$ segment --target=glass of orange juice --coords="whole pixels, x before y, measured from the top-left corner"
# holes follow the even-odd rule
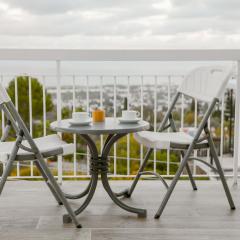
[[[92,116],[93,122],[104,122],[105,120],[105,112],[104,110],[99,108],[95,108],[92,112]]]

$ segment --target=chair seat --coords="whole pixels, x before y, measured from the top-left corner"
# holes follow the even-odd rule
[[[149,148],[162,149],[179,149],[179,150],[183,149],[187,149],[193,140],[193,137],[186,133],[182,132],[168,132],[170,133],[163,132],[159,132],[143,131],[134,134],[135,139],[140,143]],[[204,148],[208,148],[209,147],[207,142],[206,140],[202,142],[197,144],[195,148],[196,149]]]
[[[44,158],[45,158],[58,155],[63,155],[72,154],[74,151],[74,146],[73,144],[69,144],[62,140],[61,139],[57,134],[52,134],[54,135],[50,135],[38,138],[35,138],[34,141],[39,149]],[[11,153],[12,150],[15,142],[0,142],[0,161],[6,161]],[[17,152],[16,160],[35,160],[36,158],[34,154],[30,152],[26,151],[22,149],[19,149],[18,154]],[[28,143],[25,139],[22,143],[23,146],[29,147]]]

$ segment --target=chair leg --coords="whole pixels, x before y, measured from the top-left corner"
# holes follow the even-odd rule
[[[170,185],[168,189],[160,206],[156,214],[155,215],[155,219],[158,219],[161,215],[175,187],[181,175],[181,174],[186,166],[188,159],[190,155],[191,151],[189,150],[187,154],[184,157]]]
[[[193,178],[191,170],[187,161],[186,165],[186,169],[189,176],[189,179],[191,183],[193,190],[197,190],[197,188],[194,178]],[[185,152],[186,151],[181,151],[181,155],[183,159],[184,158]]]
[[[186,169],[188,173],[189,177],[193,190],[197,190],[197,187],[194,179],[190,168],[188,162],[186,164]]]
[[[215,146],[211,137],[208,138],[211,154],[212,152],[213,159],[216,165],[216,167],[217,169],[224,188],[225,192],[226,195],[230,206],[233,211],[235,209],[235,207],[230,191],[225,178],[224,173],[222,168],[218,157],[216,151]]]
[[[77,228],[81,228],[81,225],[76,218],[76,216],[74,212],[69,204],[62,191],[58,184],[54,178],[52,174],[48,168],[45,162],[40,153],[36,154],[36,155],[38,159],[40,166],[46,175],[50,183],[54,189],[61,201],[65,207],[69,215],[76,226]]]
[[[0,184],[0,196],[4,187],[8,177],[12,169],[12,166],[15,159],[15,157],[11,158],[10,157],[3,173],[1,177]]]
[[[144,170],[147,164],[149,158],[153,150],[154,149],[149,149],[144,158],[144,160],[138,171],[137,175],[135,177],[133,182],[131,186],[125,195],[127,197],[131,197],[132,194],[141,176],[141,174]]]
[[[19,149],[18,144],[18,143],[22,141],[22,136],[18,136],[17,140],[16,141],[12,151],[8,160],[4,171],[1,178],[0,183],[0,196],[2,192],[5,184],[7,180],[7,178],[9,175],[12,169],[13,164],[16,158],[17,153]]]
[[[46,184],[49,188],[53,195],[55,199],[59,205],[63,205],[63,204],[58,195],[55,191],[51,184],[50,184],[48,179],[45,173],[38,162],[39,161],[35,161],[36,166],[40,172],[44,179],[46,183]]]

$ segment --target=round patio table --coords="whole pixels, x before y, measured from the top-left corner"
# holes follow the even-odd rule
[[[112,200],[116,204],[123,209],[130,212],[138,214],[139,217],[146,217],[147,212],[146,209],[140,209],[128,206],[117,197],[125,194],[121,193],[117,194],[112,191],[110,186],[107,174],[109,170],[109,154],[112,147],[119,139],[128,134],[140,131],[147,130],[150,126],[148,122],[141,120],[137,123],[125,124],[127,123],[121,124],[117,118],[106,118],[105,122],[97,123],[92,123],[87,126],[76,126],[70,125],[69,121],[70,119],[63,120],[54,122],[50,125],[53,130],[59,132],[72,133],[80,135],[85,141],[89,148],[91,156],[90,161],[90,174],[91,176],[90,181],[86,189],[82,192],[78,194],[74,195],[69,194],[65,194],[66,198],[71,199],[78,199],[86,196],[86,198],[82,205],[75,211],[76,215],[80,214],[89,204],[95,192],[97,185],[98,179],[98,175],[101,175],[101,180],[104,188]],[[98,152],[96,144],[90,135],[101,135],[103,134],[107,135],[107,137],[101,152]],[[63,216],[63,222],[70,222],[71,220],[70,216],[67,214]]]

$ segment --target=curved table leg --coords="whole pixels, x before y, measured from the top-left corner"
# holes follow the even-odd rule
[[[109,134],[106,139],[104,145],[102,149],[102,151],[103,153],[108,143],[114,135],[115,134]]]
[[[147,213],[146,209],[140,209],[131,207],[127,205],[118,199],[114,192],[113,193],[109,184],[108,178],[106,173],[102,173],[101,176],[102,182],[105,189],[108,194],[115,204],[116,204],[123,209],[129,212],[135,213],[138,214],[138,217],[146,217]]]
[[[101,173],[101,178],[104,188],[108,194],[115,204],[127,211],[138,214],[139,217],[146,217],[147,213],[146,209],[140,209],[131,207],[127,205],[118,199],[117,196],[112,190],[109,184],[106,168],[104,172],[103,170]],[[105,164],[107,164],[107,159],[112,146],[117,140],[126,135],[127,134],[118,134],[114,135],[109,139],[104,148],[101,157],[103,163],[105,159]]]
[[[93,174],[92,177],[91,181],[91,185],[87,196],[85,200],[81,206],[76,210],[74,211],[75,215],[78,215],[89,205],[90,201],[91,201],[96,189],[98,180],[98,174]],[[69,215],[68,214],[64,214],[66,215],[63,215],[63,221],[66,223],[71,221],[71,219]]]
[[[149,158],[153,150],[154,149],[148,149],[148,150],[144,158],[143,162],[140,167],[130,187],[131,188],[128,188],[121,192],[116,194],[117,197],[119,197],[123,196],[129,198],[130,198],[139,180],[141,176],[141,172],[143,172],[147,164]]]
[[[114,192],[115,196],[118,197],[123,197],[121,196],[128,198],[130,197],[129,192],[129,188],[127,188],[119,192]]]
[[[74,211],[75,213],[75,215],[79,215],[89,204],[95,192],[98,180],[98,169],[95,168],[96,165],[97,167],[98,161],[98,152],[95,144],[91,138],[87,135],[83,134],[85,135],[81,135],[86,142],[90,150],[92,158],[91,159],[91,174],[92,176],[89,184],[86,190],[80,194],[78,196],[83,194],[87,195],[87,196],[83,203],[78,209]],[[69,215],[68,214],[64,214],[66,215],[63,215],[63,222],[66,223],[71,222],[71,219]],[[67,196],[73,199],[77,199],[72,197],[78,197],[76,196],[78,195],[69,195]]]
[[[82,192],[78,194],[72,194],[64,193],[65,197],[68,199],[77,199],[81,198],[85,196],[89,193],[92,183],[92,178],[91,178],[89,183],[85,190]]]
[[[107,173],[108,173],[108,156],[111,148],[116,141],[122,137],[126,135],[126,134],[109,135],[103,149],[100,157],[98,156],[98,152],[95,144],[93,140],[87,135],[83,134],[82,136],[86,142],[90,150],[92,158],[91,159],[91,173],[92,177],[90,182],[87,188],[83,193],[76,195],[66,195],[72,199],[76,199],[77,197],[87,195],[86,199],[83,203],[75,212],[76,215],[80,214],[89,204],[95,192],[97,186],[98,178],[98,174],[101,173],[101,178],[104,188],[112,200],[116,204],[123,209],[130,212],[138,214],[139,217],[146,217],[147,211],[144,209],[140,209],[131,207],[120,201],[112,190],[109,184]],[[63,220],[65,223],[71,221],[71,217],[67,214],[63,216]]]
[[[98,178],[98,174],[93,174],[92,177],[92,179],[89,193],[88,193],[87,197],[82,205],[76,210],[75,209],[75,214],[77,215],[79,214],[87,207],[91,200],[95,192],[97,186]]]

